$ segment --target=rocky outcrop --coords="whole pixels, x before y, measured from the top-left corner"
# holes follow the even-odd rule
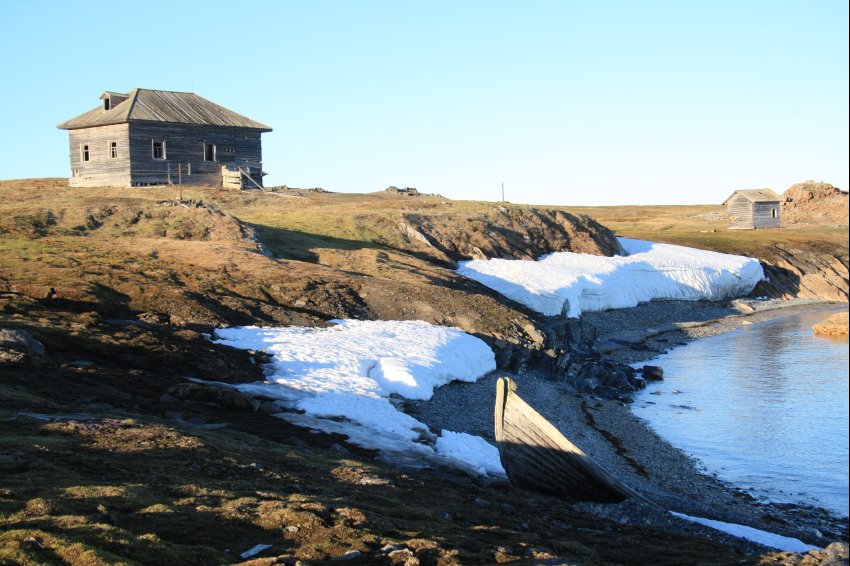
[[[781,200],[781,220],[783,225],[800,224],[811,224],[848,225],[848,193],[840,190],[828,183],[809,181],[793,185],[783,193]]]
[[[499,205],[484,213],[476,213],[466,218],[418,213],[406,213],[401,228],[411,241],[424,243],[450,262],[475,259],[499,258],[516,259],[535,259],[548,253],[563,251],[610,256],[620,253],[620,247],[612,232],[589,216],[583,215],[576,216],[559,210],[548,210],[507,205]]]
[[[797,298],[808,298],[844,302],[848,302],[848,256],[845,249],[844,253],[800,249],[787,244],[776,243],[760,259],[767,280],[759,283],[752,292],[750,296],[765,296],[784,299]]]
[[[832,315],[824,321],[812,326],[815,334],[826,336],[846,336],[850,332],[848,320],[849,318],[847,312],[840,312]]]

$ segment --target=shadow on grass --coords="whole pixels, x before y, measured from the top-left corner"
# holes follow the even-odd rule
[[[318,255],[311,251],[316,248],[323,248],[340,250],[379,249],[385,248],[379,243],[362,240],[351,240],[256,224],[247,224],[255,230],[261,242],[278,258],[300,260],[314,263],[318,261]]]

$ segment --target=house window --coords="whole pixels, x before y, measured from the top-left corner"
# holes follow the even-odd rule
[[[110,109],[110,100],[109,98],[105,98],[103,101],[103,110],[106,111]]]
[[[216,153],[216,147],[214,144],[210,144],[204,143],[204,161],[215,161]]]
[[[109,144],[109,152],[110,158],[114,158],[113,159],[118,157],[117,146],[117,141],[110,141]]]
[[[81,160],[84,162],[88,162],[90,159],[90,149],[88,144],[82,144],[81,147]]]
[[[772,214],[772,218],[777,218],[778,216],[778,210],[774,208],[775,209],[771,209]]]
[[[166,159],[166,146],[164,141],[160,141],[152,140],[152,159]]]

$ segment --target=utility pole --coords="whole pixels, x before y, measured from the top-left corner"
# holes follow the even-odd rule
[[[504,183],[501,183],[501,201],[504,202],[505,202],[504,189]]]

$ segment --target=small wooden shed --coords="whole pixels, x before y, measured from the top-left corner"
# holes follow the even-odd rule
[[[770,189],[754,189],[752,190],[737,190],[723,203],[727,208],[730,221],[730,229],[780,228],[780,196]]]
[[[272,131],[270,127],[216,104],[193,93],[154,90],[137,88],[127,93],[103,92],[100,106],[56,126],[69,131],[71,175],[70,186],[139,186],[168,184],[207,185],[225,187],[262,186],[262,160],[261,133]]]

